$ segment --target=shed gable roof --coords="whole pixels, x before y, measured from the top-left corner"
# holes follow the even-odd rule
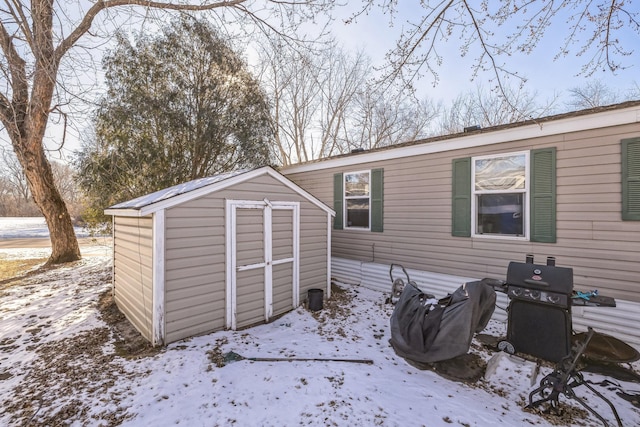
[[[160,210],[166,209],[194,199],[264,175],[270,176],[334,217],[334,211],[309,193],[276,171],[271,167],[267,166],[258,169],[250,170],[240,170],[214,176],[197,179],[154,192],[134,199],[117,204],[105,209],[105,214],[117,216],[145,216]]]

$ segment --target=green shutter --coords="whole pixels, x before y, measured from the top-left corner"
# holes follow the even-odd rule
[[[342,230],[343,228],[344,209],[343,208],[344,199],[343,182],[343,173],[339,173],[334,175],[334,209],[336,213],[334,220],[333,228],[337,230]]]
[[[460,237],[470,237],[471,233],[471,158],[463,158],[459,159],[454,159],[452,166],[453,171],[452,182],[452,235]]]
[[[383,205],[384,171],[383,169],[373,169],[371,172],[371,232],[383,232]]]
[[[622,220],[631,220],[636,221],[640,220],[640,138],[622,140]]]
[[[556,243],[556,147],[531,150],[530,166],[531,186],[530,184],[531,216],[530,228],[531,230],[531,236],[530,240],[535,242]]]

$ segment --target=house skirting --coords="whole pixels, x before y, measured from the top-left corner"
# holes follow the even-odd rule
[[[640,304],[633,302],[616,299],[616,307],[599,307],[577,306],[572,307],[572,317],[573,329],[577,332],[586,332],[589,326],[601,333],[613,336],[640,350]],[[391,293],[390,265],[332,257],[331,269],[332,273],[332,279],[344,283],[360,285],[367,288],[389,294]],[[439,298],[451,293],[463,283],[482,279],[443,274],[411,269],[406,269],[410,277],[424,292],[432,294]],[[509,304],[509,300],[505,293],[497,292],[496,309],[491,319],[500,322],[507,323],[507,314],[505,310]],[[401,269],[394,269],[394,278],[402,277],[406,281]]]

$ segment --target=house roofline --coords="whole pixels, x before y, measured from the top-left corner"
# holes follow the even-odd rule
[[[356,165],[364,163],[463,149],[568,133],[636,123],[640,123],[640,100],[603,107],[556,115],[528,121],[503,125],[477,130],[472,132],[447,135],[413,141],[374,149],[367,151],[361,151],[289,166],[279,169],[282,173],[289,174]]]

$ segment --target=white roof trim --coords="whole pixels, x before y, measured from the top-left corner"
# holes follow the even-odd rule
[[[222,180],[166,199],[137,208],[131,208],[115,209],[109,208],[104,211],[106,215],[123,216],[136,216],[134,217],[146,216],[158,211],[163,210],[200,197],[258,177],[264,175],[268,175],[276,179],[281,183],[330,215],[335,217],[335,211],[306,191],[276,171],[272,167],[266,166],[264,167],[233,176],[227,179]]]
[[[128,217],[139,217],[146,216],[142,214],[140,210],[134,209],[111,209],[107,208],[104,212],[105,215],[119,216]]]
[[[280,171],[285,174],[290,174],[339,167],[352,166],[366,163],[455,150],[485,146],[502,143],[587,130],[636,123],[640,122],[640,106],[636,105],[628,108],[570,117],[495,131],[462,136],[455,138],[395,148],[391,146],[384,150],[379,150],[366,153],[332,159],[331,158],[309,163],[283,167]]]

